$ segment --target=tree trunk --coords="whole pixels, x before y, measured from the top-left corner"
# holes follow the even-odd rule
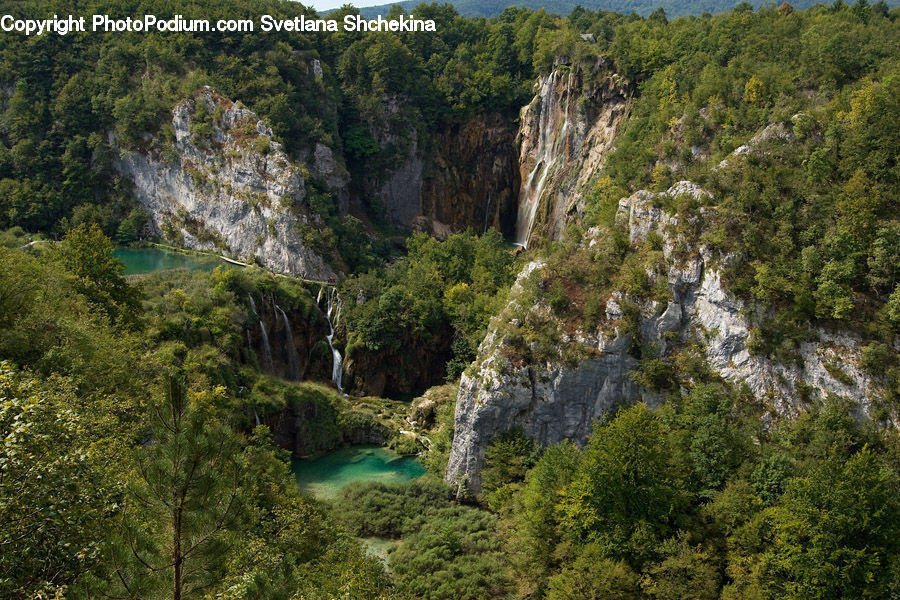
[[[183,557],[181,551],[181,508],[177,506],[174,510],[173,545],[174,586],[173,593],[173,600],[182,600],[182,577]]]

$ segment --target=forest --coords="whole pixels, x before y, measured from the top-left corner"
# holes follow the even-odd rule
[[[436,34],[293,34],[0,36],[0,598],[188,598],[317,600],[660,599],[887,599],[900,597],[900,360],[897,352],[900,329],[900,12],[884,2],[823,5],[668,5],[550,9],[506,8],[478,16],[446,3],[390,8],[437,21]],[[709,197],[655,196],[656,208],[679,215],[679,236],[722,257],[722,285],[747,307],[749,354],[794,365],[819,326],[861,339],[859,372],[883,391],[864,405],[798,385],[805,411],[783,416],[742,382],[725,378],[708,363],[702,334],[666,350],[633,343],[630,380],[662,401],[621,405],[593,423],[589,438],[544,445],[514,426],[487,444],[478,492],[443,481],[455,436],[457,391],[491,338],[502,340],[513,363],[564,366],[587,359],[573,332],[598,329],[613,294],[623,291],[623,333],[640,331],[637,302],[671,302],[671,291],[654,279],[667,241],[654,232],[636,246],[616,218],[620,200],[643,190],[660,194],[684,179],[702,184]],[[120,151],[166,154],[173,148],[172,108],[205,85],[255,111],[290,158],[302,164],[318,143],[330,148],[349,178],[349,210],[326,181],[306,177],[302,213],[319,219],[298,233],[340,274],[333,285],[280,276],[261,266],[127,275],[116,249],[146,244],[150,217],[115,164]],[[456,231],[442,239],[389,224],[373,191],[415,146],[427,154],[438,145],[435,133],[492,114],[513,134],[538,78],[554,71],[579,74],[583,92],[614,71],[628,91],[628,115],[613,149],[587,185],[583,206],[559,238],[541,234],[519,250],[495,228]],[[290,462],[374,439],[404,455],[419,454],[428,474],[403,484],[353,483],[330,501],[302,493]],[[317,14],[299,3],[276,0],[161,1],[40,0],[4,5],[15,15],[176,13],[211,19],[265,13],[284,19]],[[266,356],[270,338],[290,340],[292,354]],[[343,390],[332,375],[334,350],[344,358]],[[366,549],[367,538],[390,543],[383,558]],[[199,115],[193,134],[210,127],[215,115]],[[851,377],[835,363],[828,370],[837,381]],[[546,309],[522,314],[515,302]],[[332,288],[342,308],[325,305]],[[520,275],[535,260],[544,270]],[[359,11],[345,6],[329,18]]]

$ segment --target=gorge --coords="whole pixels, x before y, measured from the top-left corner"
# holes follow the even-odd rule
[[[568,16],[511,6],[489,18],[468,18],[446,3],[393,8],[384,22],[433,21],[435,31],[295,31],[36,36],[0,31],[0,598],[190,598],[298,600],[568,600],[584,598],[734,600],[893,598],[900,589],[900,210],[900,69],[900,11],[883,2],[809,7],[739,4],[726,13],[674,18],[659,9],[644,16],[567,6]],[[190,22],[264,13],[280,24],[322,21],[314,8],[279,0],[134,0],[134,14],[177,13]],[[40,19],[60,8],[47,0],[19,5],[15,18]],[[71,11],[100,14],[114,9],[98,0],[77,0]],[[358,21],[360,11],[344,5],[327,18]]]

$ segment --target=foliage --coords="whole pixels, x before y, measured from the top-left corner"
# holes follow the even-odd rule
[[[401,538],[403,543],[389,554],[389,560],[399,591],[412,597],[436,600],[460,598],[474,600],[492,598],[504,592],[508,584],[501,574],[502,564],[498,539],[494,534],[497,519],[487,511],[459,505],[453,500],[452,491],[447,486],[426,476],[405,484],[390,486],[379,484],[357,484],[350,486],[334,506],[337,519],[347,524],[356,535]]]
[[[0,595],[7,597],[47,597],[55,595],[80,575],[98,566],[100,546],[97,533],[105,524],[107,512],[115,510],[118,493],[115,483],[106,479],[104,470],[97,468],[99,448],[93,447],[89,433],[81,423],[70,392],[56,394],[39,388],[39,382],[5,362],[0,365],[0,428],[4,433],[0,454],[0,549]]]
[[[454,358],[448,365],[448,379],[455,379],[472,358],[486,331],[489,318],[497,311],[502,300],[502,293],[512,282],[515,260],[505,247],[501,235],[492,230],[479,238],[470,232],[455,234],[442,243],[423,234],[411,236],[407,242],[409,252],[406,258],[395,263],[387,270],[350,277],[341,287],[344,298],[363,298],[363,302],[347,303],[343,317],[349,333],[347,355],[350,359],[357,353],[386,351],[412,347],[430,347],[433,354],[439,356],[453,350]]]

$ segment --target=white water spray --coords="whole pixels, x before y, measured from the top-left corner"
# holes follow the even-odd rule
[[[567,139],[570,127],[570,114],[572,106],[572,84],[574,72],[570,71],[567,81],[565,95],[564,120],[561,128],[557,132],[554,120],[560,109],[561,97],[557,92],[557,87],[560,77],[559,71],[554,70],[542,85],[540,94],[541,104],[538,126],[539,139],[535,164],[520,192],[516,229],[516,244],[526,248],[534,225],[538,207],[544,194],[547,181],[565,163]]]
[[[334,325],[339,322],[341,307],[341,300],[337,292],[336,288],[331,288],[327,298],[326,310],[326,314],[329,325],[330,333],[325,337],[332,352],[333,359],[332,380],[336,386],[339,392],[343,393],[341,382],[342,380],[342,357],[340,353],[333,345],[334,329]],[[331,317],[334,312],[334,318]]]
[[[274,369],[269,338],[263,321],[257,310],[252,294],[248,294],[252,311],[259,317],[259,323],[261,331],[261,335],[263,346],[263,367],[264,371],[271,373]]]
[[[291,327],[287,316],[284,310],[275,303],[276,313],[281,315],[284,323],[288,359],[289,377],[294,380],[299,380],[299,360],[294,341]]]

